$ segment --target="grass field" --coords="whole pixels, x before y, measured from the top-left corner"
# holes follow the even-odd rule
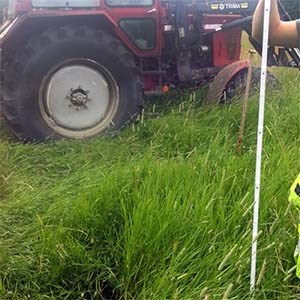
[[[255,164],[257,109],[257,94],[249,103],[244,144],[240,156],[235,153],[241,110],[240,104],[225,108],[208,108],[202,105],[202,94],[194,97],[182,96],[182,103],[171,96],[160,105],[149,103],[143,119],[128,128],[115,138],[101,138],[90,141],[59,142],[54,144],[24,145],[11,138],[2,123],[0,131],[1,140],[0,147],[0,299],[142,299],[149,300],[248,299],[254,174]],[[300,131],[299,73],[283,71],[277,72],[283,85],[281,91],[270,91],[267,96],[262,177],[257,286],[256,299],[300,299],[299,281],[295,278],[293,253],[297,238],[297,213],[295,208],[288,209],[287,195],[289,187],[300,169]]]

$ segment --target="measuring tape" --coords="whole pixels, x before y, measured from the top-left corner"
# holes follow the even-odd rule
[[[263,139],[264,116],[265,104],[265,92],[266,88],[267,66],[268,44],[269,31],[270,11],[270,0],[265,0],[264,5],[264,11],[263,34],[262,50],[261,71],[259,103],[258,125],[257,138],[256,165],[255,178],[254,202],[253,223],[252,241],[251,262],[250,285],[250,292],[253,294],[255,290],[256,272],[257,248],[259,207],[260,196],[261,174],[261,163],[262,159]]]

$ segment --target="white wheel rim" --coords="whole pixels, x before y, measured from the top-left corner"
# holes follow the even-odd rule
[[[117,110],[119,99],[118,87],[113,77],[109,71],[95,62],[90,60],[84,60],[68,60],[52,69],[45,77],[41,85],[39,101],[41,114],[46,123],[54,132],[65,137],[72,138],[83,138],[93,136],[106,129],[112,122]]]

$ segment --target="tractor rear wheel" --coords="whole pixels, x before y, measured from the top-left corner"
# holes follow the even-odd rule
[[[139,73],[132,55],[119,41],[106,32],[83,26],[66,26],[56,29],[50,29],[30,40],[24,48],[19,50],[5,72],[3,91],[3,113],[11,130],[18,138],[29,141],[40,141],[46,139],[72,138],[79,139],[93,137],[109,130],[117,130],[139,113],[142,106],[143,86],[139,78]]]

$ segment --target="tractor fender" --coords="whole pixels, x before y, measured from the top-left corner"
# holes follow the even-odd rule
[[[0,47],[6,52],[11,54],[21,46],[27,42],[32,36],[39,34],[47,29],[47,28],[55,26],[76,25],[87,25],[107,31],[121,40],[129,50],[137,55],[138,49],[136,49],[131,41],[119,27],[118,29],[118,24],[106,11],[85,11],[81,10],[72,12],[68,11],[54,11],[48,10],[46,11],[34,11],[18,16],[5,27],[0,28]]]
[[[118,19],[105,10],[83,10],[74,10],[70,11],[66,10],[35,10],[18,16],[5,27],[0,27],[0,47],[6,52],[11,54],[35,35],[39,34],[48,28],[54,26],[77,25],[85,25],[104,30],[108,32],[120,40],[131,53],[138,57],[149,57],[161,55],[159,47],[151,51],[145,51],[138,48],[124,31],[120,28]]]
[[[208,92],[206,98],[206,102],[210,104],[215,104],[219,102],[221,96],[225,89],[228,84],[237,73],[243,69],[248,68],[251,61],[247,60],[240,60],[224,67],[214,78],[212,82],[210,83]]]

